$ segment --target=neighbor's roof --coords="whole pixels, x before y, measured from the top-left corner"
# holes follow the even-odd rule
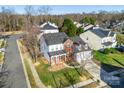
[[[69,37],[63,32],[58,32],[60,33],[53,33],[45,34],[43,35],[45,40],[48,46],[49,45],[60,44],[65,42]]]
[[[104,44],[102,45],[108,46],[112,45],[112,42],[106,42],[101,44]]]
[[[104,29],[98,28],[100,29],[94,29],[90,31],[92,32],[98,36],[102,38],[110,36],[114,36],[115,33],[111,31],[108,31]]]
[[[80,49],[77,48],[79,47],[75,47],[74,49],[74,52],[86,51],[91,50],[89,46],[88,47],[87,43],[86,43],[78,36],[74,36],[76,37],[71,37],[71,40],[75,43],[73,44],[78,46],[81,45]],[[87,44],[87,49],[86,47]]]
[[[58,27],[56,25],[49,22],[47,22],[45,23],[40,26],[41,28],[41,30],[49,30],[58,29]]]

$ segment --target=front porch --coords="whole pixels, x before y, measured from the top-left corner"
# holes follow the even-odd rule
[[[49,53],[50,57],[50,63],[51,65],[55,65],[60,64],[66,62],[67,58],[67,55],[65,51],[57,51],[53,53]]]

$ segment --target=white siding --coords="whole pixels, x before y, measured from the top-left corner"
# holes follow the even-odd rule
[[[101,38],[90,31],[88,31],[83,33],[79,36],[83,39],[81,40],[83,40],[88,43],[89,47],[92,49],[97,50],[105,48],[115,47],[116,45],[115,46],[116,40],[116,33],[113,37],[109,37]],[[103,45],[102,43],[109,42],[107,41],[113,42],[113,44],[109,46],[108,47]]]
[[[64,50],[64,48],[63,44],[57,44],[55,45],[50,45],[49,48],[49,52],[57,51],[62,50]]]
[[[60,31],[57,29],[53,29],[55,30],[42,30],[40,31],[45,34],[52,33],[56,33]]]
[[[92,58],[92,56],[91,51],[82,51],[84,52],[79,52],[74,54],[74,59],[79,63],[80,63],[84,60],[88,60]]]

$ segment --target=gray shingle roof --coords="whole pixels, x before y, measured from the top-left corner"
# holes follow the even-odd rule
[[[59,29],[53,26],[48,23],[42,27],[41,30],[48,30]]]
[[[58,32],[60,33],[53,33],[45,34],[43,35],[45,40],[48,46],[49,45],[60,44],[65,42],[69,37],[63,32]]]
[[[85,48],[86,46],[85,47],[86,43],[78,36],[74,36],[76,37],[72,37],[71,40],[73,41],[74,45],[74,46],[78,46],[81,45],[80,51],[79,49],[75,47],[73,50],[74,52],[78,52],[91,50],[89,46],[87,44],[87,48]]]
[[[109,36],[114,36],[115,33],[111,31],[107,31],[103,29],[95,29],[91,30],[93,33],[102,38]]]
[[[108,46],[112,45],[112,42],[106,42],[101,44],[104,44],[102,45]]]

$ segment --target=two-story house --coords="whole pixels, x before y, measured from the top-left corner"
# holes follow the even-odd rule
[[[90,60],[92,57],[92,51],[88,45],[88,44],[83,41],[79,36],[76,36],[71,38],[73,42],[73,49],[72,47],[73,51],[73,56],[74,60],[75,60],[79,63],[81,63],[85,61],[86,60]]]
[[[54,24],[56,23],[52,23],[48,21],[48,22],[43,23],[40,27],[40,32],[44,34],[52,33],[56,33],[59,32],[58,28],[59,27]]]
[[[54,64],[58,64],[66,61],[67,59],[68,54],[71,52],[71,47],[73,43],[69,38],[64,32],[58,32],[60,33],[55,33],[43,34],[43,35],[40,40],[40,48],[41,52],[51,65]]]
[[[40,38],[43,34],[54,33],[58,33],[59,32],[58,28],[59,27],[54,24],[56,23],[52,23],[48,21],[49,22],[46,22],[41,25],[40,25],[39,29],[40,29],[39,33],[40,32],[38,36],[38,41]]]
[[[104,29],[100,28],[98,28],[96,29],[90,30],[81,34],[80,35],[81,39],[85,41],[90,47],[92,49],[96,50],[100,50],[105,48],[109,48],[113,47],[114,48],[115,47],[117,43],[116,38],[116,33],[112,32],[113,31],[108,31]]]

